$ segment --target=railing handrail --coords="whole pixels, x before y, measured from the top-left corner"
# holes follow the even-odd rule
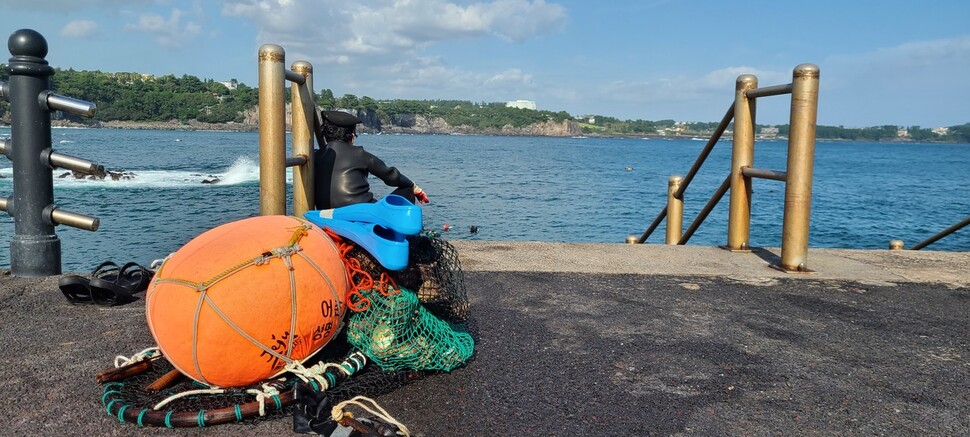
[[[84,173],[104,175],[103,165],[54,151],[51,144],[51,112],[59,110],[90,118],[95,115],[96,107],[94,103],[56,94],[50,91],[50,77],[55,72],[45,58],[48,52],[48,44],[42,34],[30,29],[19,29],[10,36],[8,47],[12,56],[9,66],[9,82],[0,82],[0,99],[10,103],[11,123],[11,138],[0,141],[0,153],[11,161],[13,175],[12,196],[0,196],[0,210],[8,213],[14,220],[14,235],[10,242],[10,272],[16,276],[53,276],[61,273],[61,244],[54,227],[61,224],[95,232],[101,224],[98,218],[61,209],[54,202],[52,169],[65,168]]]
[[[936,234],[911,247],[909,250],[919,250],[945,237],[970,224],[970,216],[967,217],[951,226]]]
[[[803,63],[794,69],[792,83],[757,88],[757,78],[751,75],[742,75],[737,78],[735,99],[684,179],[672,175],[668,189],[668,203],[639,238],[628,237],[627,242],[643,244],[666,217],[668,225],[667,244],[685,244],[727,191],[731,190],[731,204],[728,227],[728,243],[725,248],[731,250],[745,250],[749,249],[751,178],[760,178],[786,182],[783,235],[781,261],[776,267],[785,271],[808,271],[805,260],[808,242],[808,226],[811,192],[811,184],[817,111],[817,98],[819,71],[817,66]],[[755,136],[754,99],[785,94],[792,94],[788,158],[788,172],[752,168]],[[731,172],[692,223],[688,230],[677,238],[681,228],[684,193],[733,118],[735,122]],[[786,246],[796,249],[786,251]]]
[[[734,104],[730,105],[722,119],[703,149],[699,154],[691,168],[681,183],[680,187],[674,196],[682,200],[686,190],[712,151],[714,147],[720,140],[733,118],[734,112]],[[636,243],[641,244],[645,242],[667,215],[668,208],[665,206],[644,233],[637,239]]]
[[[699,154],[697,158],[685,177],[677,193],[675,193],[675,197],[682,199],[684,193],[697,173],[712,151],[714,147],[720,140],[734,116],[734,106],[732,103],[726,111],[725,114],[705,146]]]

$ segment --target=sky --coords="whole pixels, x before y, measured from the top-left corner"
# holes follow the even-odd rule
[[[257,87],[257,53],[262,44],[277,44],[285,49],[287,66],[298,60],[312,63],[316,91],[329,87],[337,97],[347,94],[383,99],[446,99],[493,102],[521,99],[536,101],[538,109],[630,119],[718,122],[733,101],[737,76],[753,73],[761,87],[791,83],[793,68],[804,63],[816,64],[821,72],[818,118],[819,125],[858,127],[890,125],[927,128],[970,123],[970,1],[818,0],[813,2],[684,0],[361,0],[0,0],[0,34],[27,27],[43,34],[48,41],[50,65],[64,69],[187,75],[219,81],[235,80]],[[789,96],[775,96],[758,100],[757,121],[760,125],[789,123]]]

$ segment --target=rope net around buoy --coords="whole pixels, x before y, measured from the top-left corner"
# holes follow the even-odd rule
[[[150,332],[169,362],[185,375],[204,384],[225,387],[244,386],[278,375],[290,365],[302,362],[323,348],[337,332],[345,314],[344,301],[349,285],[339,251],[332,240],[317,227],[299,218],[282,216],[259,216],[225,224],[199,235],[163,261],[146,292],[146,317]]]
[[[234,422],[251,423],[288,416],[300,405],[294,394],[308,387],[327,399],[330,405],[337,405],[360,396],[375,397],[388,393],[413,381],[444,371],[450,371],[470,360],[473,353],[473,340],[461,323],[468,319],[469,307],[457,253],[450,244],[433,236],[410,237],[410,264],[404,271],[386,271],[365,251],[348,240],[331,235],[340,252],[352,283],[345,326],[322,350],[302,363],[287,366],[288,373],[244,387],[221,388],[209,386],[182,376],[157,349],[145,351],[130,359],[119,357],[113,368],[99,373],[97,379],[102,385],[101,401],[107,413],[120,421],[145,426],[174,427],[202,427]]]

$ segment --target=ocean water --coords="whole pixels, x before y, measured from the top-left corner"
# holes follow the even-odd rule
[[[452,239],[569,242],[623,242],[627,234],[641,234],[665,205],[668,176],[688,171],[706,142],[693,140],[413,135],[365,135],[358,142],[425,188],[433,203],[423,207],[425,227]],[[254,133],[87,129],[53,129],[52,142],[56,151],[96,161],[110,170],[135,172],[133,180],[98,181],[55,178],[66,170],[54,170],[54,202],[66,210],[99,217],[102,225],[96,233],[58,225],[64,271],[87,272],[104,260],[149,262],[177,250],[196,235],[224,223],[259,214],[258,134]],[[891,239],[902,239],[910,247],[970,215],[970,144],[911,144],[820,141],[816,147],[809,247],[885,249]],[[781,242],[784,184],[775,180],[755,180],[753,193],[751,245],[776,248]],[[730,140],[720,142],[685,194],[685,230],[725,177],[730,164]],[[688,244],[717,245],[726,243],[728,199],[726,195]],[[755,167],[785,171],[786,141],[758,141],[755,147]],[[923,250],[970,251],[970,228],[965,228]],[[12,216],[0,212],[0,268],[10,267],[8,243],[15,232]],[[0,158],[0,196],[12,195],[11,161]],[[371,187],[380,195],[391,191],[374,178]],[[663,243],[663,224],[647,243]],[[10,128],[0,128],[0,137],[10,137]],[[218,184],[202,184],[202,180],[218,178]]]

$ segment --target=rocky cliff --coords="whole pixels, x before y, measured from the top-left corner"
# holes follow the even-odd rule
[[[514,127],[508,124],[499,129],[480,129],[464,125],[452,126],[440,117],[428,117],[411,114],[407,117],[401,117],[397,120],[391,120],[395,123],[380,126],[379,130],[389,133],[432,134],[474,134],[497,135],[546,136],[573,136],[582,134],[581,128],[577,122],[570,120],[556,122],[551,120],[522,127]],[[372,132],[377,130],[365,123],[366,130]]]
[[[501,128],[481,129],[468,126],[451,126],[443,118],[409,114],[392,117],[388,123],[383,123],[374,111],[348,111],[354,113],[363,121],[362,132],[373,133],[381,132],[415,134],[474,134],[497,135],[542,136],[574,136],[583,134],[581,128],[577,122],[570,120],[559,122],[551,120],[522,127],[505,126]],[[120,121],[93,122],[87,121],[80,123],[67,120],[55,120],[51,123],[55,126],[77,126],[82,125],[91,127],[135,129],[184,130],[214,130],[257,131],[259,123],[258,111],[256,107],[243,113],[243,121],[239,123],[216,124],[199,122],[195,120],[185,121],[172,120],[164,122]],[[290,128],[291,113],[287,105],[286,128]],[[9,113],[6,118],[0,118],[0,123],[9,124]]]

